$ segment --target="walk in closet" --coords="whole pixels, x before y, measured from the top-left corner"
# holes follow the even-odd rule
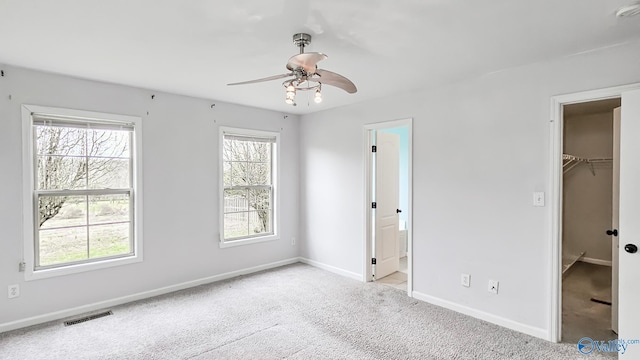
[[[564,342],[576,342],[583,337],[604,340],[617,338],[612,321],[612,303],[613,254],[613,226],[617,203],[614,198],[614,185],[618,178],[615,153],[616,143],[614,119],[614,109],[620,108],[620,99],[604,100],[563,106],[563,135],[562,238],[563,278],[563,332],[562,337]]]

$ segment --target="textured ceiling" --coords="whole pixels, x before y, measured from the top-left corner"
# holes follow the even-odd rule
[[[210,0],[169,1],[165,0],[0,0],[0,63],[25,67],[74,76],[223,101],[291,113],[307,113],[426,87],[435,87],[446,82],[640,39],[640,17],[619,19],[614,16],[616,9],[632,2],[619,0],[395,0],[236,0],[232,1]],[[336,88],[323,87],[324,100],[322,104],[307,103],[307,94],[299,94],[297,107],[286,105],[281,80],[228,88],[227,83],[286,73],[286,60],[298,51],[290,39],[295,32],[308,32],[314,37],[307,51],[323,52],[330,57],[318,66],[349,77],[358,86],[358,93],[351,95]]]

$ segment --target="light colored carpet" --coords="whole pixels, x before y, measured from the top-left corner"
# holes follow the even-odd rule
[[[280,268],[185,290],[113,308],[114,315],[67,327],[58,321],[0,334],[0,359],[313,359],[573,359],[582,358],[575,345],[550,343],[407,297],[405,292],[380,284],[359,282],[303,264],[295,264]],[[588,358],[597,359],[600,355],[593,353]]]

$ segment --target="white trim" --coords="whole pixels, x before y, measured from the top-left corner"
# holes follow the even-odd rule
[[[12,330],[78,315],[139,300],[145,299],[189,288],[228,279],[261,271],[279,267],[299,262],[299,258],[288,259],[248,268],[229,272],[173,285],[121,297],[86,305],[54,312],[0,324],[0,333]]]
[[[25,275],[25,281],[29,281],[49,278],[79,273],[82,272],[91,271],[113,267],[120,266],[142,262],[142,256],[131,255],[126,257],[101,260],[97,260],[94,262],[68,265],[54,268],[44,269],[33,271],[32,267],[33,259],[25,259],[26,266]]]
[[[413,182],[413,118],[402,119],[368,124],[363,126],[363,141],[364,147],[363,152],[364,170],[364,196],[365,200],[364,205],[365,214],[363,248],[365,249],[364,254],[364,264],[362,281],[372,281],[372,271],[369,260],[373,257],[371,239],[372,239],[371,228],[371,220],[372,216],[371,207],[371,180],[372,176],[371,161],[371,131],[391,128],[406,127],[408,130],[408,201],[407,217],[408,221],[407,228],[407,293],[411,298],[413,290]]]
[[[359,281],[363,279],[361,274],[356,273],[345,270],[329,265],[313,260],[306,258],[300,257],[299,260],[301,262],[321,269],[343,276],[349,278]]]
[[[407,222],[408,220],[407,229],[407,270],[408,274],[407,279],[407,293],[409,297],[413,297],[413,260],[414,262],[413,253],[413,175],[413,119],[411,118],[408,122],[408,167],[408,201],[407,205],[408,207]]]
[[[269,235],[261,236],[249,238],[242,238],[238,240],[224,241],[220,241],[219,245],[221,249],[222,248],[227,248],[246,245],[277,240],[281,238],[276,234],[271,234]]]
[[[364,125],[365,129],[370,130],[377,130],[407,126],[411,126],[413,118],[406,118],[404,119],[399,119],[387,121],[378,122],[374,123],[369,123]]]
[[[611,267],[612,265],[612,261],[610,260],[595,259],[595,258],[582,257],[579,261],[586,263],[594,264],[596,265],[607,266]]]
[[[218,239],[220,248],[226,248],[251,244],[276,240],[280,239],[279,228],[280,230],[280,204],[280,191],[279,187],[280,165],[280,132],[249,129],[225,126],[220,126],[218,130],[219,132],[218,163],[219,201],[219,225],[220,231],[218,235]],[[224,136],[225,132],[235,134],[260,137],[272,137],[276,140],[272,143],[275,147],[275,155],[272,159],[271,170],[272,176],[273,198],[272,210],[273,218],[273,233],[260,236],[241,238],[228,241],[224,241],[224,168],[223,164],[224,144]]]
[[[142,118],[137,116],[124,115],[26,104],[22,104],[23,168],[23,256],[22,260],[25,264],[25,281],[35,280],[124,265],[143,261],[143,176],[142,149]],[[133,125],[134,129],[133,143],[131,149],[135,172],[132,174],[134,209],[134,232],[134,255],[120,258],[102,260],[96,259],[96,261],[42,270],[34,270],[34,229],[34,193],[35,185],[33,144],[32,113],[55,114],[62,117],[79,118],[114,124],[124,124]]]
[[[104,122],[109,124],[130,123],[136,125],[141,119],[140,117],[136,116],[108,113],[91,111],[52,107],[27,104],[23,104],[21,109],[28,111],[30,116],[31,113],[40,114],[54,114],[59,117],[82,119],[82,121],[91,121]]]
[[[563,118],[562,106],[565,105],[621,97],[624,92],[640,89],[640,83],[636,83],[607,88],[555,96],[551,98],[550,105],[550,170],[549,189],[550,209],[549,258],[551,262],[548,275],[549,277],[550,295],[548,307],[549,311],[549,341],[556,342],[561,341],[562,311],[562,246],[561,242],[562,236],[562,165],[561,160],[563,144],[562,139],[563,132],[562,128]]]
[[[548,339],[548,334],[547,330],[518,322],[489,313],[461,305],[453,302],[415,291],[413,293],[413,297],[419,300],[438,306],[472,317],[485,321],[516,331],[542,339]]]
[[[364,196],[365,200],[363,205],[365,217],[363,234],[365,234],[363,246],[364,252],[362,280],[364,282],[372,281],[372,267],[370,263],[373,256],[372,252],[372,248],[369,240],[372,236],[371,229],[372,225],[371,200],[371,193],[372,189],[370,180],[372,177],[372,160],[371,149],[372,145],[371,132],[365,125],[363,132],[363,139],[364,179]]]

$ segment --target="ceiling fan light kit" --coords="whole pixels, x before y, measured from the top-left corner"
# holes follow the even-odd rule
[[[322,95],[320,89],[317,89],[314,98],[314,102],[317,103],[321,103],[322,101]]]
[[[228,84],[229,85],[239,85],[255,83],[279,79],[293,76],[292,79],[285,80],[282,84],[285,89],[285,102],[290,105],[296,106],[295,98],[297,91],[308,91],[315,90],[314,103],[322,103],[322,97],[321,89],[323,84],[334,86],[339,88],[351,94],[357,92],[357,88],[350,80],[343,76],[330,71],[317,68],[317,63],[322,60],[326,59],[327,55],[317,52],[313,52],[305,53],[303,49],[311,43],[311,35],[304,33],[298,33],[293,35],[293,42],[299,49],[299,54],[292,56],[288,61],[286,67],[290,72],[286,74],[272,76],[254,80]]]
[[[291,84],[290,83],[287,87],[286,85],[286,97],[285,102],[288,104],[293,105],[295,101],[295,97],[296,91],[295,87]]]

